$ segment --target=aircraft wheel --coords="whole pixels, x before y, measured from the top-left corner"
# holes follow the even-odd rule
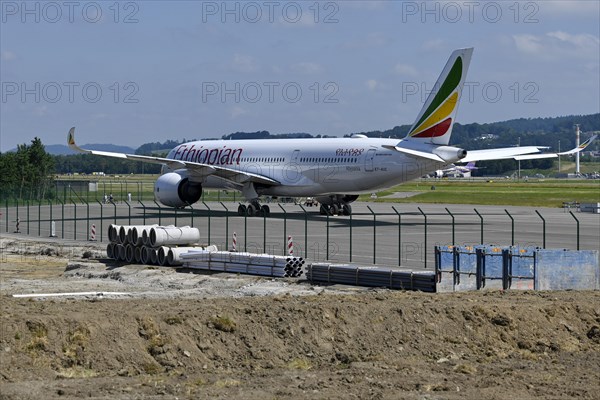
[[[245,205],[241,204],[238,207],[238,216],[242,216],[246,215],[247,209],[247,207]]]
[[[270,215],[270,207],[267,205],[262,205],[261,208],[261,216],[264,216],[269,217]]]
[[[329,212],[330,210],[330,215],[338,215],[339,213],[339,206],[336,204],[334,204],[330,207]]]
[[[248,205],[246,210],[246,214],[248,217],[252,217],[256,215],[257,213],[257,209],[254,205],[250,204],[251,205]]]
[[[342,211],[343,215],[348,216],[352,214],[352,207],[348,204],[343,204],[342,207]]]

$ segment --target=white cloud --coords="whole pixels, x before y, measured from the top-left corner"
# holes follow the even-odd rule
[[[241,107],[237,106],[236,106],[232,108],[230,112],[230,117],[233,119],[237,118],[243,115],[247,114],[247,111]]]
[[[541,35],[521,34],[512,36],[517,49],[523,53],[539,56],[548,59],[555,59],[568,57],[572,58],[589,59],[598,60],[598,50],[600,47],[600,39],[596,36],[587,33],[579,34],[572,34],[562,31],[555,31]]]
[[[443,39],[433,39],[425,42],[424,43],[422,47],[426,50],[446,50],[447,48]]]
[[[245,55],[235,54],[232,64],[233,69],[240,72],[253,72],[258,71],[259,67],[253,57]]]
[[[522,52],[527,53],[536,53],[540,52],[543,48],[542,41],[541,37],[529,34],[523,34],[519,35],[512,35],[515,42],[517,49]]]
[[[10,51],[2,51],[0,58],[4,61],[11,61],[16,59],[16,54]]]
[[[346,42],[343,47],[354,49],[362,49],[366,48],[369,49],[377,47],[382,47],[386,45],[389,41],[387,37],[383,33],[379,32],[372,32],[363,37],[350,41]]]
[[[41,106],[39,106],[34,108],[33,113],[36,117],[43,117],[47,115],[48,115],[48,107],[45,105]]]
[[[365,83],[368,89],[372,91],[373,90],[378,86],[378,82],[374,79],[370,79],[365,82]]]
[[[418,71],[413,66],[406,64],[399,63],[395,65],[394,70],[397,74],[401,75],[405,75],[414,76],[418,75]]]
[[[322,71],[322,67],[319,64],[311,62],[302,62],[292,65],[292,70],[297,73],[308,74],[314,74]]]

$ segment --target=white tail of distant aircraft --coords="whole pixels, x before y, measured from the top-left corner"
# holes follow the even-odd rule
[[[544,147],[531,146],[469,151],[448,145],[472,54],[473,48],[455,50],[451,55],[435,86],[437,90],[431,93],[406,137],[399,141],[395,139],[368,138],[358,135],[351,138],[264,140],[197,141],[178,145],[165,158],[80,149],[75,143],[74,128],[69,131],[68,144],[71,149],[81,152],[163,165],[162,173],[155,184],[155,198],[163,204],[172,207],[182,207],[198,202],[204,188],[234,189],[240,191],[249,202],[248,206],[240,205],[238,212],[243,215],[269,214],[269,207],[259,203],[259,196],[316,197],[321,204],[321,213],[350,215],[351,211],[350,203],[357,199],[359,194],[372,192],[399,184],[447,167],[456,162],[512,158],[521,160],[553,157],[579,152],[595,138],[568,152],[539,154]]]

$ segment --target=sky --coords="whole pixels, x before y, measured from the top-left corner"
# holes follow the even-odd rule
[[[26,2],[1,0],[0,5],[0,151],[7,151],[38,136],[44,144],[64,144],[69,127],[75,126],[78,143],[109,143],[137,147],[144,143],[171,139],[214,138],[234,132],[267,130],[273,133],[302,132],[340,136],[354,132],[390,129],[398,125],[413,123],[422,105],[453,49],[475,47],[457,119],[459,123],[484,123],[510,119],[598,113],[600,109],[600,1],[244,1],[166,1]]]

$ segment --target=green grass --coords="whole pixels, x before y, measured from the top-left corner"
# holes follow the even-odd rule
[[[501,205],[561,207],[563,202],[571,201],[586,202],[600,202],[600,181],[596,180],[582,181],[569,181],[543,180],[527,182],[501,181],[470,181],[466,180],[450,181],[437,181],[429,180],[404,184],[379,193],[377,199],[371,199],[369,195],[361,196],[361,200],[367,201],[407,203],[437,203],[460,204]],[[405,199],[393,198],[381,198],[395,192],[416,192],[420,194]],[[431,186],[435,186],[436,190],[431,190]]]

